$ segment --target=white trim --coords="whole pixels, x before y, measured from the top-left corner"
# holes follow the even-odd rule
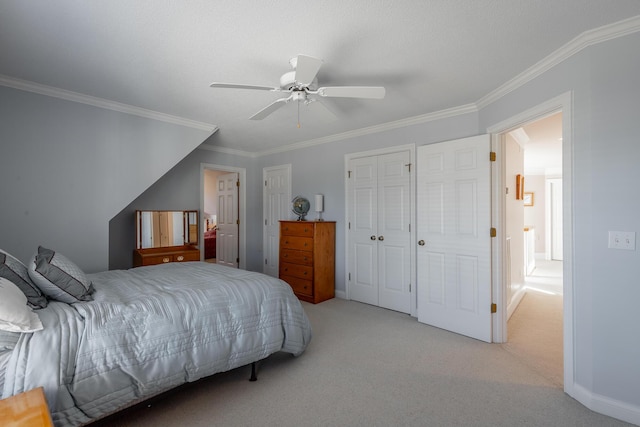
[[[403,151],[409,151],[410,155],[410,163],[412,167],[410,175],[410,223],[412,225],[410,236],[410,260],[411,300],[410,315],[417,318],[417,287],[416,238],[416,144],[407,144],[403,145],[383,148],[362,152],[350,153],[344,154],[344,174],[345,214],[344,230],[345,236],[345,274],[344,278],[345,288],[345,292],[336,293],[337,298],[350,299],[349,286],[349,267],[350,263],[349,254],[349,218],[350,214],[349,205],[349,180],[348,176],[349,162],[354,159],[373,156],[395,153]]]
[[[238,173],[240,182],[239,191],[239,244],[238,252],[240,269],[246,269],[247,262],[246,255],[246,227],[247,223],[246,214],[246,169],[242,168],[227,166],[205,163],[200,163],[200,217],[201,223],[204,223],[203,217],[204,213],[204,173],[205,169],[212,170],[229,172],[230,173]],[[202,261],[204,258],[204,227],[200,227],[201,257]]]
[[[566,60],[575,54],[590,46],[640,31],[640,16],[636,16],[615,23],[584,32],[531,67],[483,97],[476,102],[476,106],[479,110],[494,102]]]
[[[165,122],[214,133],[219,129],[216,125],[196,121],[163,113],[113,101],[45,85],[15,78],[4,75],[0,75],[0,85],[12,88],[79,103],[141,117]]]
[[[640,407],[609,398],[592,392],[582,386],[575,384],[573,397],[588,408],[596,412],[636,425],[640,425]]]
[[[572,119],[573,101],[573,92],[567,92],[559,96],[487,128],[487,132],[492,134],[492,140],[500,149],[504,144],[501,135],[528,122],[537,120],[560,111],[562,112],[563,143],[563,236],[564,253],[563,258],[563,331],[564,373],[564,391],[575,399],[575,346],[573,308],[575,304],[574,281],[574,250],[573,177],[573,123]],[[498,305],[504,311],[494,318],[494,330],[500,334],[493,335],[498,342],[506,342],[506,303],[505,299],[506,291],[504,278],[499,274],[505,261],[499,254],[503,254],[500,243],[504,222],[505,210],[504,179],[504,157],[501,150],[497,153],[500,157],[496,163],[498,171],[493,175],[497,178],[493,185],[496,222],[498,232],[492,268],[496,270],[494,274],[494,291]],[[584,402],[585,406],[592,408]]]
[[[464,114],[473,113],[478,111],[474,103],[435,112],[371,126],[328,136],[292,144],[286,146],[263,151],[257,155],[261,156],[284,152],[353,138],[382,132],[437,120],[458,116]]]
[[[205,150],[227,154],[240,156],[252,158],[258,158],[260,154],[245,151],[222,147],[214,146],[204,143],[197,147],[197,149]]]

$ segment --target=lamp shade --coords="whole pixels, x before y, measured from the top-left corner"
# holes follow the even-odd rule
[[[315,195],[315,211],[318,212],[323,212],[324,208],[324,197],[322,194],[319,194]]]

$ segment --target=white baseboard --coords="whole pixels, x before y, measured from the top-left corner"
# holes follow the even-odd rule
[[[335,297],[338,298],[343,299],[347,299],[346,296],[346,292],[344,291],[337,291],[336,289],[335,293]]]
[[[575,383],[571,389],[565,388],[568,394],[588,408],[596,412],[627,422],[640,426],[640,407],[623,402],[604,396],[596,394]]]
[[[522,300],[524,296],[526,293],[526,286],[521,286],[521,287],[513,296],[510,303],[508,304],[507,311],[507,321],[511,316],[514,312]]]

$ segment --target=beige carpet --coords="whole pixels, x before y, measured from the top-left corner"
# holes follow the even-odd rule
[[[407,315],[341,299],[333,299],[317,305],[303,303],[313,326],[313,340],[304,354],[296,358],[280,352],[260,363],[257,382],[248,382],[250,371],[247,367],[216,375],[182,387],[96,423],[91,427],[224,426],[570,426],[626,426],[630,425],[590,411],[568,396],[554,383],[500,345],[489,344],[421,324]]]
[[[554,261],[536,260],[536,268],[531,276],[527,277],[527,293],[514,313],[508,323],[508,342],[502,346],[507,350],[517,356],[525,363],[559,387],[563,387],[563,331],[562,262]]]
[[[563,384],[562,311],[562,295],[551,295],[529,290],[508,323],[508,343],[502,344],[504,348],[518,357],[525,363],[556,385],[562,389]]]

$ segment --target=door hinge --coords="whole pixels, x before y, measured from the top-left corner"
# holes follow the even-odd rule
[[[236,221],[237,226],[238,225],[240,224],[239,219],[236,220]]]
[[[239,263],[239,258],[240,257],[236,258],[236,263],[240,264]]]
[[[239,179],[237,182],[236,180],[236,186],[239,187],[240,185]]]
[[[496,228],[493,228],[493,226],[490,230],[490,237],[495,237],[497,236],[497,232]]]
[[[409,291],[411,294],[412,287],[410,282],[409,287]]]
[[[351,178],[351,172],[349,169],[348,174],[348,178]]]
[[[496,303],[492,303],[491,306],[491,313],[497,313],[497,305]]]
[[[267,218],[266,220],[265,218],[265,226],[269,225],[267,224],[268,222]]]
[[[267,180],[265,180],[265,188],[268,184],[267,183]]]
[[[490,161],[495,162],[496,160],[496,152],[490,152]]]
[[[351,273],[348,273],[348,281],[351,281]]]
[[[267,259],[265,259],[265,265],[269,264],[268,263]]]

